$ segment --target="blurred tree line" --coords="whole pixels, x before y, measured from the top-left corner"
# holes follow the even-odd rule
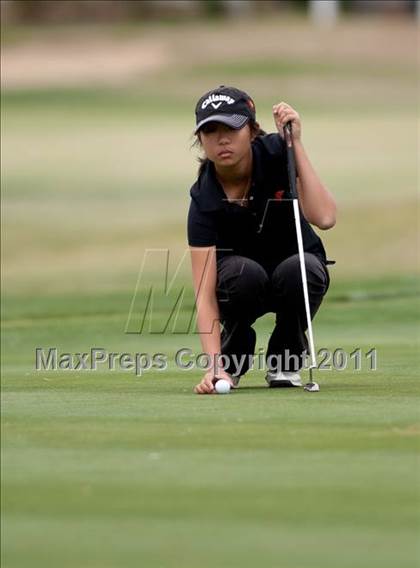
[[[252,16],[257,14],[277,11],[298,10],[303,11],[307,9],[311,0],[1,0],[1,9],[2,23],[28,24],[47,23],[61,23],[94,21],[105,22],[132,20],[170,19],[179,20],[201,17],[205,18],[218,17]],[[386,12],[400,12],[415,13],[416,0],[337,0],[337,6],[342,11],[371,12],[375,11]],[[336,0],[323,0],[323,2],[332,2]]]

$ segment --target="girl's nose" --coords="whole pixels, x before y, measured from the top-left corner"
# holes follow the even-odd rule
[[[229,132],[226,130],[220,130],[219,133],[218,140],[219,138],[219,143],[225,142],[229,142],[230,138],[229,137]]]

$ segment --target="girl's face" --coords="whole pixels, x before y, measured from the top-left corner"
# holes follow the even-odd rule
[[[209,122],[200,129],[199,136],[200,141],[206,156],[210,160],[214,162],[216,166],[226,167],[227,166],[234,166],[239,163],[242,159],[248,155],[250,151],[251,135],[250,129],[248,124],[239,130],[231,128],[221,123],[215,122]]]

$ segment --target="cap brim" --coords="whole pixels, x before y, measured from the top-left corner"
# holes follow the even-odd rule
[[[226,125],[234,129],[241,129],[249,121],[249,117],[242,115],[235,114],[229,115],[222,114],[218,115],[215,114],[206,118],[201,121],[196,125],[195,135],[203,125],[210,122],[218,122]]]

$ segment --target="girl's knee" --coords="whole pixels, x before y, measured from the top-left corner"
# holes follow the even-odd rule
[[[220,271],[218,277],[218,287],[231,294],[232,298],[250,301],[254,299],[258,299],[267,292],[269,281],[268,275],[262,266],[253,260],[248,258],[235,255],[226,259]]]
[[[282,262],[277,266],[272,275],[272,285],[275,290],[281,290],[286,293],[297,293],[301,291],[302,283],[302,278],[299,254],[295,254]],[[329,278],[326,268],[318,257],[310,253],[305,253],[305,269],[309,288],[314,287],[318,288],[322,287],[326,293],[328,288]]]

